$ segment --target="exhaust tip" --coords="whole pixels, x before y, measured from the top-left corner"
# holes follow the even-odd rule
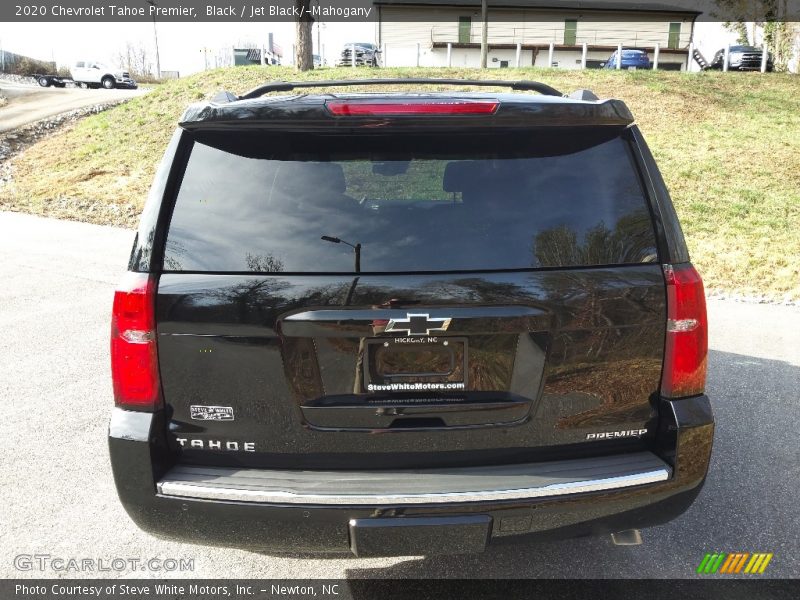
[[[614,545],[621,546],[627,546],[642,545],[642,540],[641,531],[637,529],[632,529],[614,533],[611,534],[611,538]]]

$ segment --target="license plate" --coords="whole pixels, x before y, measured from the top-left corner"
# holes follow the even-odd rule
[[[364,385],[367,392],[383,392],[392,391],[403,392],[426,391],[457,391],[467,389],[467,365],[468,351],[466,338],[436,337],[406,338],[376,338],[366,340],[365,356]]]

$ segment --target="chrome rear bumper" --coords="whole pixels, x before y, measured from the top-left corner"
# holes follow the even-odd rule
[[[671,477],[671,467],[649,451],[629,454],[583,459],[511,465],[444,469],[380,471],[287,471],[178,465],[170,470],[157,484],[158,494],[169,497],[272,504],[340,505],[344,506],[365,505],[369,506],[481,502],[554,497],[564,495],[619,489],[665,481]]]

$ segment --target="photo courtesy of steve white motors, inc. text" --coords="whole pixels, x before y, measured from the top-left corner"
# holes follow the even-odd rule
[[[78,583],[14,584],[15,597],[67,597],[74,598],[83,597],[106,598],[126,597],[131,598],[143,598],[147,597],[164,598],[186,597],[197,598],[203,597],[212,598],[255,596],[266,594],[270,597],[344,597],[345,586],[340,583],[312,581],[304,582],[289,581],[285,582],[262,582],[257,585],[238,584],[198,583],[179,583],[169,582],[151,583],[147,582],[125,583],[107,583],[87,584]]]

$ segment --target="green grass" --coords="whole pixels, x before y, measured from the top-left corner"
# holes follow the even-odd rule
[[[630,106],[655,155],[674,199],[693,257],[709,288],[753,295],[800,298],[800,118],[800,77],[786,74],[728,73],[621,72],[600,70],[573,71],[526,68],[484,71],[461,69],[388,69],[374,70],[326,69],[302,74],[286,68],[241,67],[211,71],[163,84],[148,95],[82,120],[69,129],[35,145],[15,160],[14,184],[0,189],[0,208],[25,211],[93,222],[135,226],[159,157],[187,104],[204,99],[225,88],[238,94],[271,79],[305,80],[350,77],[443,77],[537,79],[565,91],[588,87],[602,97],[620,97]]]

